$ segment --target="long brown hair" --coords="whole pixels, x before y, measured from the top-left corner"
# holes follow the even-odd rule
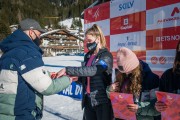
[[[177,65],[180,65],[180,41],[179,41],[176,48],[176,53],[174,62],[173,67],[173,71],[174,73],[176,68],[177,70]]]
[[[100,37],[100,43],[103,49],[104,48],[106,47],[106,40],[100,27],[96,24],[95,23],[92,27],[86,30],[85,35],[91,35],[96,37]]]
[[[127,75],[129,76],[129,80],[130,80],[128,84],[126,89],[124,90],[128,93],[132,93],[131,94],[139,96],[142,88],[142,77],[141,73],[142,69],[141,65],[139,63],[138,67],[135,68],[130,75]],[[120,71],[116,76],[116,82],[119,82],[119,91],[117,92],[121,92],[121,89],[123,85],[123,83],[126,79],[127,77],[128,76],[124,73],[120,73]]]

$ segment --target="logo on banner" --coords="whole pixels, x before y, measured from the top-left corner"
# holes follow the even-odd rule
[[[158,64],[159,61],[159,64],[164,65],[165,64],[169,64],[167,63],[173,64],[175,58],[170,56],[165,56],[167,57],[163,56],[160,56],[159,58],[155,56],[152,56],[151,59],[151,63],[154,64]]]
[[[93,17],[93,18],[97,19],[99,16],[99,7],[94,14]]]
[[[153,64],[157,64],[158,60],[159,59],[155,56],[154,55],[151,59],[151,63]]]
[[[124,3],[119,5],[119,11],[127,9],[132,8],[134,3],[134,0],[133,1]]]
[[[129,23],[129,19],[127,18],[126,17],[123,21],[123,27],[122,25],[120,29],[123,30],[129,29],[132,28],[132,25],[128,25]]]
[[[172,16],[171,18],[167,18],[159,20],[156,22],[159,24],[166,22],[174,21],[179,20],[180,20],[180,17],[179,16],[175,17],[173,17],[175,14],[179,14],[180,13],[180,9],[177,7],[175,7],[172,12],[171,15]]]
[[[129,21],[127,17],[125,20],[124,18],[124,25],[128,25]]]
[[[180,9],[177,7],[175,7],[172,12],[171,15],[171,16],[175,16],[173,15],[180,13]]]
[[[156,37],[156,42],[170,41],[173,41],[178,40],[176,41],[180,40],[180,35],[171,35],[167,36],[164,36]]]
[[[166,62],[166,58],[163,56],[162,55],[159,59],[159,63],[161,64],[165,64]]]
[[[126,42],[122,43],[118,43],[118,46],[122,47],[131,46],[137,46],[138,44],[138,42],[133,40],[134,39],[130,39],[128,35],[126,38],[127,38]]]

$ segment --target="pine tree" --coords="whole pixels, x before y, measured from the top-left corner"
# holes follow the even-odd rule
[[[80,17],[81,12],[91,4],[93,0],[0,0],[0,21],[4,21],[3,25],[7,26],[6,27],[14,24],[18,24],[22,19],[28,18],[32,18],[40,22],[41,26],[44,26],[49,24],[50,22],[55,28],[59,27],[57,22],[61,21],[59,20],[64,20],[68,18],[72,18]],[[44,17],[59,17],[59,19],[54,21],[55,20],[51,21]],[[0,33],[2,37],[1,38],[5,37],[7,34],[4,33],[3,30],[0,30],[1,31]],[[73,27],[75,27],[79,26],[80,27],[82,26],[80,22],[78,24],[76,20],[74,21],[76,26]],[[5,27],[1,25],[0,27]]]
[[[5,22],[1,21],[0,22],[0,40],[2,40],[3,39],[11,33],[11,31],[7,23],[6,25]]]

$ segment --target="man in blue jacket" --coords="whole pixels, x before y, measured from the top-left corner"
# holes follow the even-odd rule
[[[17,30],[6,38],[0,43],[0,49],[2,50],[3,54],[0,59],[0,120],[34,120],[41,119],[42,117],[43,99],[43,95],[49,95],[57,93],[62,90],[69,86],[72,80],[66,76],[61,77],[54,80],[51,79],[48,73],[44,68],[44,64],[42,58],[42,51],[39,47],[40,43],[40,35],[46,31],[42,29],[38,22],[32,19],[26,19],[21,21],[19,25],[19,29]]]

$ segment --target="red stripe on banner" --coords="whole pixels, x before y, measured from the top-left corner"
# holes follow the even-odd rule
[[[179,3],[180,1],[178,0],[146,0],[146,6],[147,10],[160,7],[172,4],[177,3]]]
[[[106,42],[107,47],[110,52],[110,36],[105,36]]]
[[[146,12],[144,11],[142,12],[140,12],[127,15],[114,18],[111,18],[110,21],[110,31],[111,35],[115,34],[126,33],[130,32],[141,31],[145,30],[146,26],[145,28],[146,24],[145,26],[146,22]]]
[[[86,46],[87,42],[87,40],[84,40],[84,53],[87,53],[88,51],[88,50]]]
[[[138,58],[139,59],[145,61],[146,61],[146,51],[133,51],[136,55]]]
[[[146,49],[149,50],[156,50],[171,49],[175,49],[177,44],[180,39],[180,25],[179,27],[175,27],[167,28],[152,30],[146,31]]]
[[[84,15],[84,20],[85,24],[97,21],[108,19],[110,18],[110,2],[106,2],[106,3],[101,4],[92,8],[86,9]]]

